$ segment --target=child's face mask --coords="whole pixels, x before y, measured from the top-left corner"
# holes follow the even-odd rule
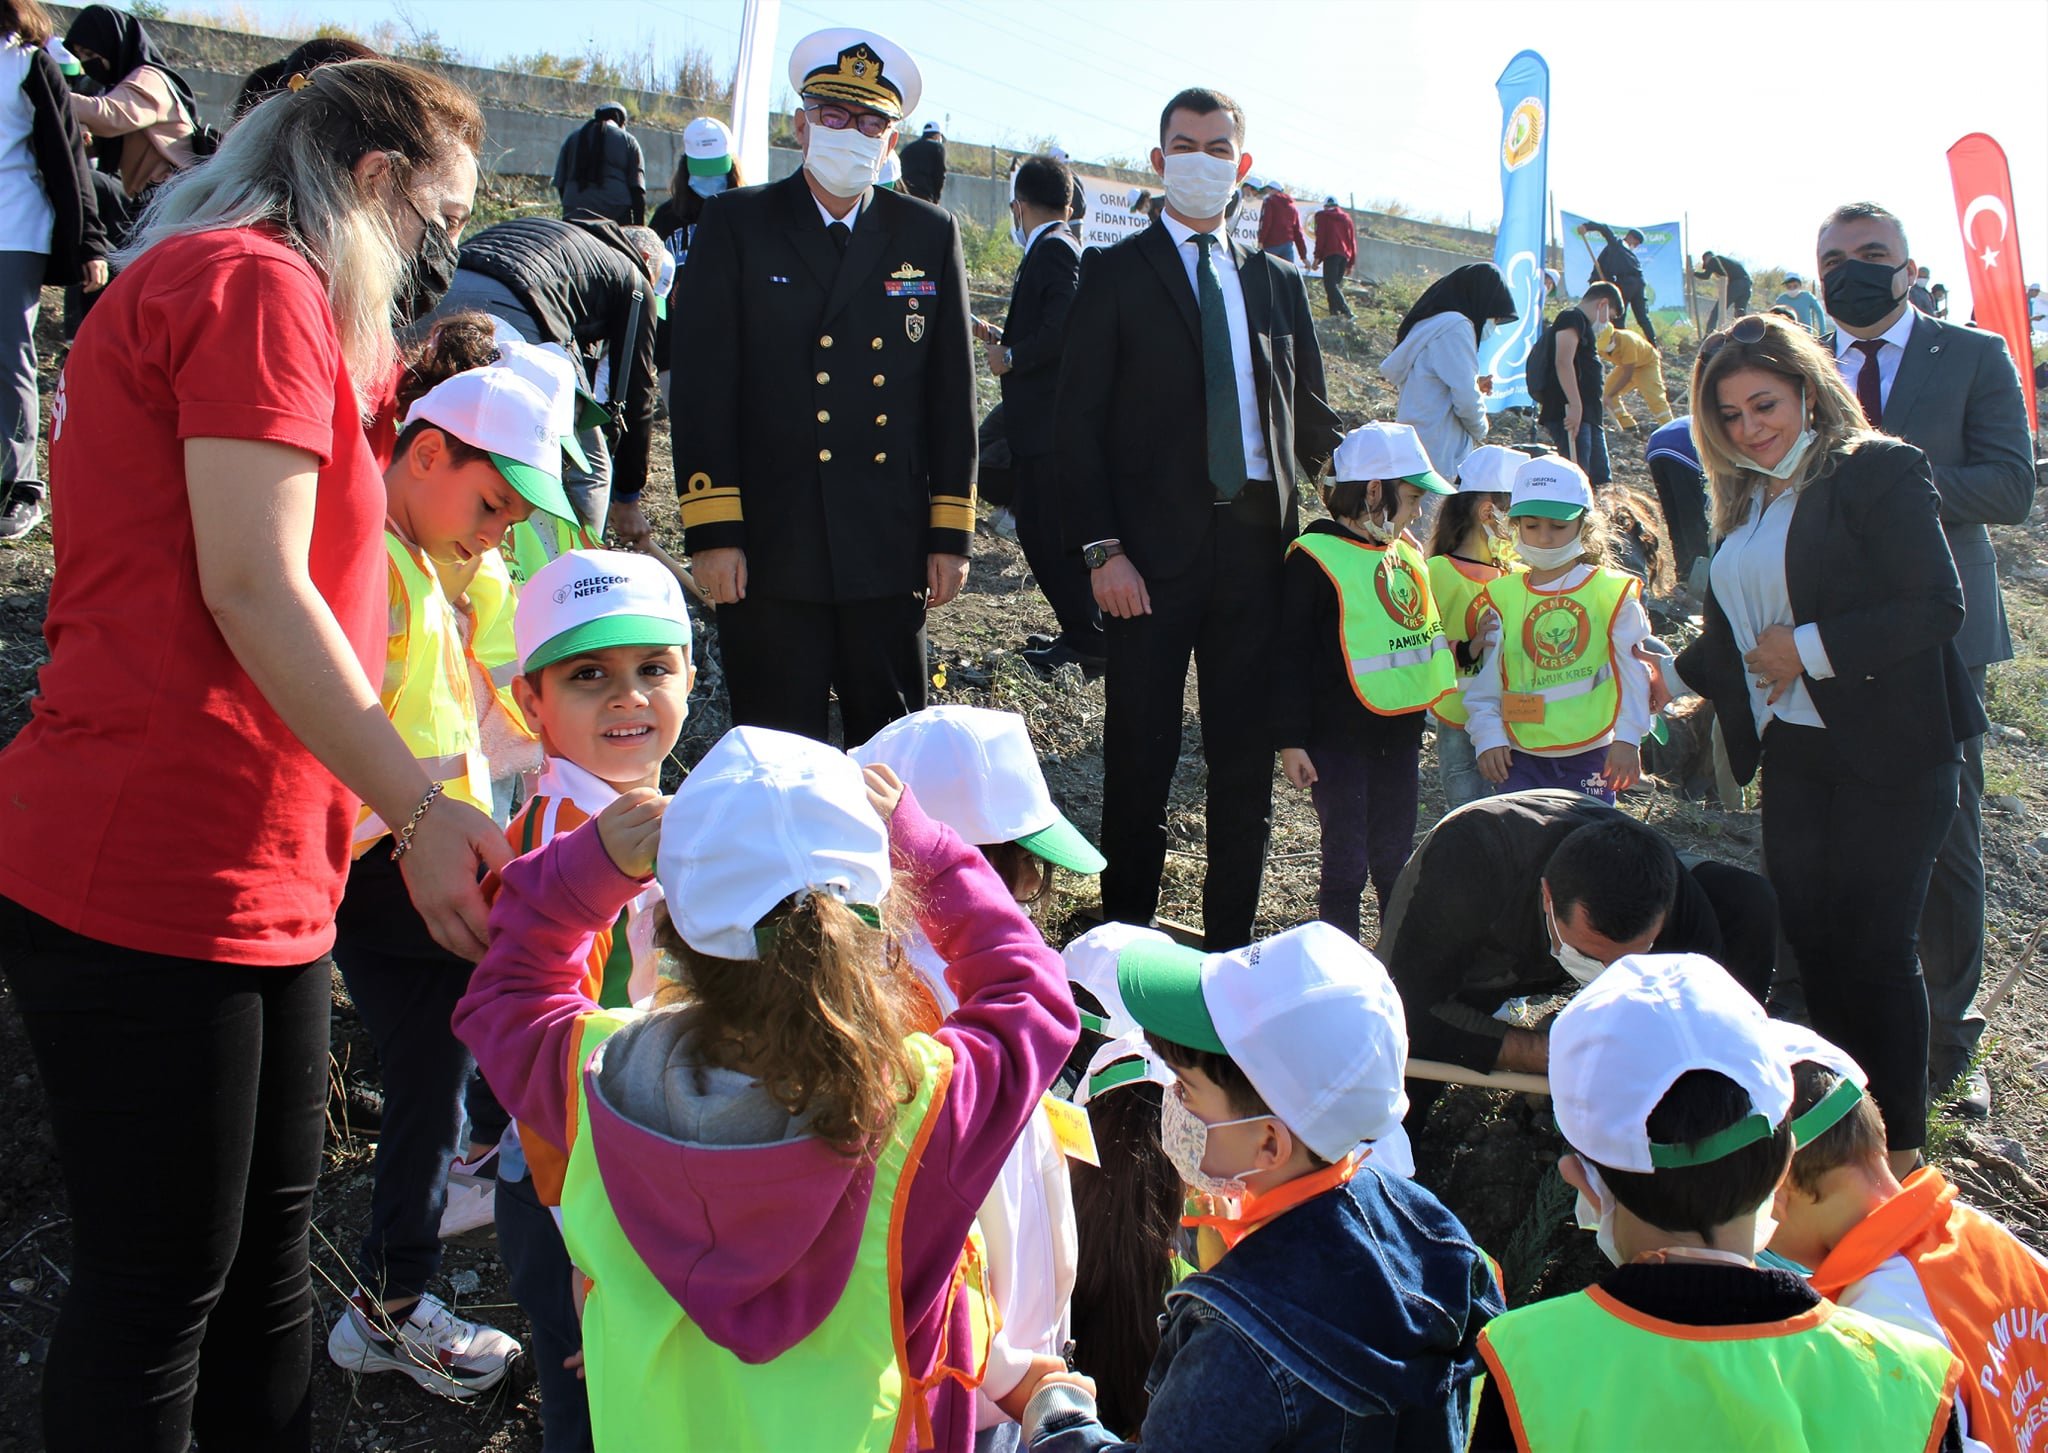
[[[1516,552],[1521,561],[1534,569],[1558,569],[1570,564],[1583,554],[1583,523],[1581,522],[1569,541],[1562,545],[1546,547],[1531,543],[1528,530],[1517,530]]]
[[[1198,1118],[1186,1105],[1176,1087],[1169,1087],[1163,1095],[1160,1126],[1162,1147],[1182,1179],[1192,1190],[1240,1200],[1246,1193],[1245,1177],[1262,1172],[1250,1169],[1224,1176],[1215,1176],[1204,1171],[1208,1134],[1212,1130],[1271,1119],[1266,1115],[1257,1115],[1209,1124]]]

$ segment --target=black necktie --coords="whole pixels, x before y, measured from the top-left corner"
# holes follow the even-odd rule
[[[1874,429],[1881,427],[1883,411],[1879,354],[1883,346],[1883,339],[1857,340],[1851,347],[1863,354],[1862,365],[1856,380],[1857,397],[1870,427]]]
[[[828,225],[827,231],[837,253],[843,258],[850,239],[850,226],[844,222],[834,221]]]

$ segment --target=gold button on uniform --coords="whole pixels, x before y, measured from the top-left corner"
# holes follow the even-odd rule
[[[820,449],[818,457],[821,462],[829,462],[833,456],[829,449]]]
[[[830,383],[830,374],[822,371],[816,375],[816,384],[823,385]]]
[[[879,337],[875,337],[871,343],[871,349],[879,351],[883,346],[883,340]]]
[[[886,426],[889,417],[884,413],[876,416],[875,422],[877,426]]]
[[[830,419],[829,411],[819,410],[816,415],[818,423],[829,423]]]
[[[820,348],[831,348],[834,342],[833,338],[829,335],[820,337],[819,344]]]
[[[879,463],[885,463],[887,458],[886,452],[878,452],[874,457],[874,462]]]
[[[885,379],[884,375],[878,374],[873,376],[872,382],[874,386],[881,387],[885,383]]]

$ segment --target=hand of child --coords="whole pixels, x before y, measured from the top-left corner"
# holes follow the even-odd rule
[[[995,1401],[999,1409],[1013,1420],[1021,1422],[1027,1405],[1040,1386],[1050,1378],[1068,1378],[1080,1376],[1068,1372],[1065,1361],[1059,1357],[1047,1355],[1034,1356],[1024,1375],[1011,1391]],[[1094,1391],[1093,1383],[1083,1378],[1091,1395]]]
[[[1478,770],[1486,780],[1497,785],[1504,783],[1507,779],[1511,768],[1511,750],[1505,747],[1495,747],[1480,753],[1477,762]]]
[[[610,859],[623,875],[636,879],[643,878],[652,872],[660,840],[662,817],[669,800],[653,788],[640,787],[622,794],[599,813],[597,821],[600,838]]]
[[[904,792],[904,785],[892,770],[884,765],[863,767],[863,776],[869,800],[885,824],[890,823]]]
[[[1612,791],[1619,792],[1634,786],[1642,778],[1639,746],[1615,741],[1608,750],[1603,773]]]
[[[1489,607],[1481,615],[1473,639],[1473,653],[1475,657],[1482,656],[1499,644],[1501,629],[1501,619],[1497,610]]]
[[[1308,790],[1318,779],[1318,774],[1305,749],[1289,747],[1281,751],[1281,768],[1286,780],[1298,790]]]

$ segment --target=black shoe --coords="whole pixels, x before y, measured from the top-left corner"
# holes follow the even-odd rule
[[[1991,1093],[1987,1077],[1982,1070],[1973,1068],[1957,1080],[1951,1091],[1955,1098],[1953,1103],[1957,1114],[1964,1119],[1981,1122],[1989,1119],[1991,1111]]]
[[[0,541],[13,541],[28,535],[44,519],[43,502],[45,491],[41,484],[22,482],[14,485],[9,492],[4,510],[0,510]]]
[[[1025,650],[1022,654],[1026,664],[1041,678],[1051,680],[1061,667],[1074,666],[1079,668],[1085,680],[1092,681],[1098,679],[1106,668],[1106,657],[1084,655],[1063,642],[1055,642],[1044,649]]]
[[[1043,651],[1055,645],[1059,639],[1056,635],[1040,632],[1033,632],[1026,636],[1024,649],[1030,651]]]

